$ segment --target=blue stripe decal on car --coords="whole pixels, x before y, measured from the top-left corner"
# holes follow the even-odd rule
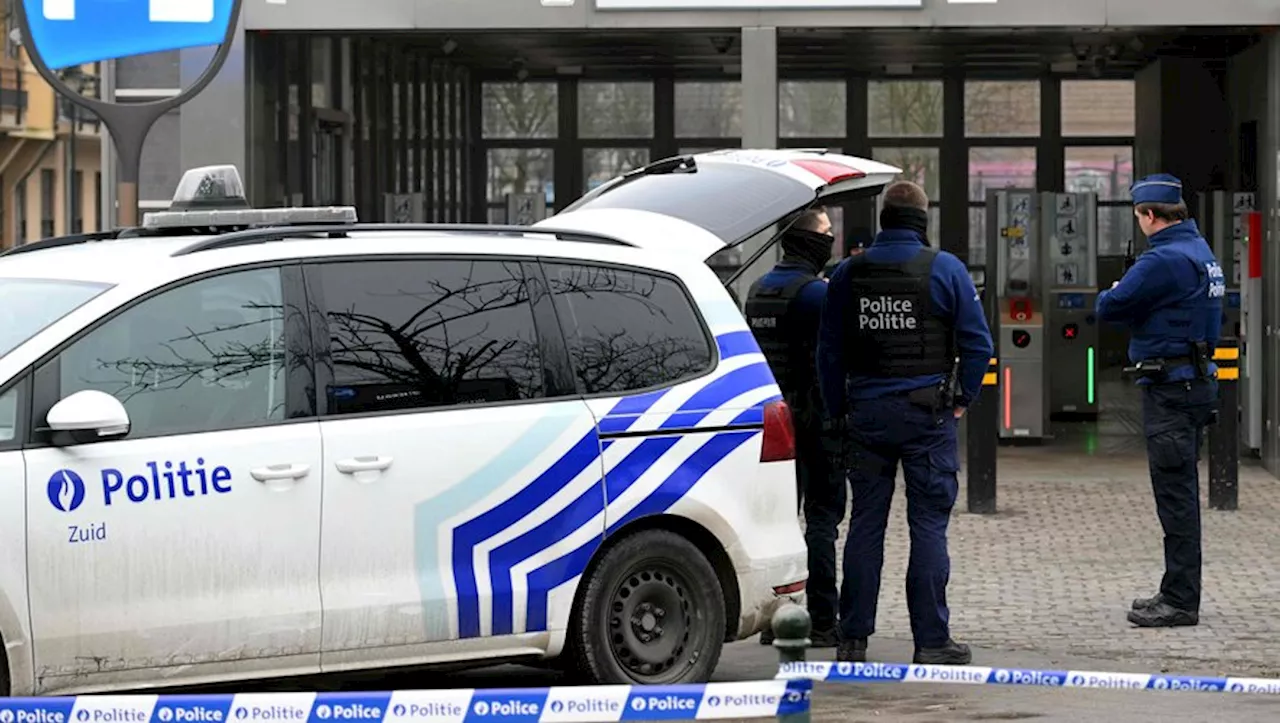
[[[543,530],[556,529],[565,531],[561,536],[536,536],[527,533],[519,539],[519,544],[508,544],[500,554],[495,549],[490,562],[490,574],[493,587],[493,634],[500,634],[499,629],[508,633],[514,630],[514,603],[512,589],[511,570],[515,565],[540,553],[568,534],[590,522],[603,508],[596,505],[618,499],[660,459],[683,438],[678,436],[645,439],[605,475],[605,494],[602,501],[594,489],[585,493],[569,506],[580,516],[575,518],[563,510],[538,529]],[[735,385],[721,385],[717,395],[704,397],[709,402],[723,396],[725,401],[741,396]],[[747,424],[747,420],[758,417],[762,420],[762,406],[742,411],[730,424]],[[710,411],[678,413],[671,418],[682,417],[694,424],[709,415]],[[531,599],[539,595],[545,595],[550,591],[536,589],[530,580],[528,593]],[[589,545],[593,551],[598,544],[597,540]],[[753,375],[743,374],[748,380]]]
[[[641,415],[650,410],[655,403],[667,393],[670,389],[664,389],[632,397],[626,397],[619,401],[599,422],[600,434],[608,434],[626,431]]]
[[[595,487],[586,491],[567,507],[536,528],[494,550],[490,555],[490,579],[493,591],[492,634],[508,634],[514,631],[514,604],[512,572],[514,566],[545,550],[557,541],[579,529],[600,514],[608,502],[619,498],[655,464],[680,441],[681,437],[672,436],[644,440],[606,473],[604,495]],[[763,402],[758,406],[741,412],[730,424],[759,423],[763,417]],[[529,596],[548,592],[535,590],[530,583]]]
[[[541,552],[591,521],[604,510],[607,499],[614,499],[645,473],[663,455],[680,441],[679,436],[645,440],[627,455],[606,475],[604,493],[598,485],[586,491],[567,507],[536,528],[494,550],[490,557],[490,575],[493,588],[493,624],[494,634],[510,633],[514,624],[513,613],[514,606],[511,571],[514,566]],[[604,529],[600,528],[600,538],[586,545],[592,550],[602,541]]]
[[[567,452],[531,483],[497,506],[453,529],[452,565],[458,610],[459,636],[463,638],[480,636],[480,600],[474,566],[474,548],[536,510],[600,457],[601,447],[597,433],[593,430],[582,438]],[[644,410],[652,406],[667,390],[621,399],[610,412]],[[634,422],[637,417],[621,417],[618,421],[627,423],[619,432]],[[515,471],[498,480],[504,483]],[[550,539],[544,543],[543,549],[555,541]],[[550,444],[549,439],[538,452]]]
[[[518,490],[513,496],[454,529],[451,560],[458,611],[458,631],[462,638],[478,637],[481,632],[481,597],[474,563],[476,547],[538,510],[600,457],[601,451],[613,442],[602,442],[593,430],[528,485]],[[629,454],[602,481],[540,525],[490,552],[490,579],[492,587],[492,633],[510,632],[514,626],[512,567],[538,554],[592,521],[603,509],[609,499],[616,499],[681,439],[676,436],[647,440]],[[663,430],[695,425],[720,406],[744,394],[775,383],[766,364],[758,362],[711,379],[662,424]],[[597,423],[603,434],[626,432],[671,390],[667,389],[621,398]],[[716,338],[723,357],[760,352],[749,331],[731,331]],[[486,494],[509,481],[524,465],[518,465],[508,473],[491,472],[482,485]],[[424,610],[443,607],[439,596],[431,598],[423,585]],[[581,547],[587,561],[601,542],[597,539]],[[763,418],[758,405],[744,413],[753,419]],[[419,528],[419,539],[438,533],[438,529]],[[530,589],[530,599],[546,596],[547,590]],[[429,556],[423,553],[419,563],[420,578],[427,577],[422,560]],[[530,448],[524,464],[543,449]],[[451,515],[467,505],[447,507]],[[436,629],[434,639],[447,639]],[[428,520],[419,519],[419,525],[430,525]],[[543,450],[554,440],[545,440]],[[445,510],[436,511],[445,518]]]
[[[720,354],[722,360],[746,354],[761,353],[760,349],[752,333],[745,330],[723,334],[716,338]]]
[[[694,426],[720,406],[740,396],[774,384],[774,379],[766,363],[758,363],[737,369],[713,381],[694,394],[679,410],[660,425],[659,429],[685,428]]]
[[[451,636],[441,564],[439,546],[440,529],[446,519],[479,502],[526,466],[580,419],[577,402],[553,406],[550,416],[537,421],[508,447],[500,451],[471,475],[440,494],[420,502],[414,508],[414,529],[415,563],[427,640],[448,640]]]
[[[652,493],[635,508],[609,526],[608,534],[612,534],[624,525],[640,517],[663,512],[686,494],[709,470],[748,440],[761,432],[755,430],[737,432],[726,432],[715,435],[688,458]],[[549,593],[557,587],[584,573],[599,543],[594,540],[529,573],[526,631],[546,631]]]
[[[453,534],[452,563],[457,598],[459,634],[462,638],[477,637],[481,634],[480,617],[480,603],[474,569],[474,548],[529,514],[590,465],[599,459],[600,451],[597,435],[594,430],[575,444],[572,448],[532,482],[518,491],[504,502],[454,529]],[[509,474],[500,481],[509,479]]]

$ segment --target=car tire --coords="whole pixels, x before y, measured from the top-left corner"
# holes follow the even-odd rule
[[[630,536],[608,549],[586,582],[575,611],[567,645],[572,652],[579,675],[589,683],[663,685],[701,683],[710,679],[722,652],[726,628],[724,595],[714,569],[697,547],[683,537],[665,530],[646,530]]]

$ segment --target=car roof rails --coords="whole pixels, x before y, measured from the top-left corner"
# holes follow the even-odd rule
[[[366,224],[354,223],[341,225],[281,226],[248,229],[220,235],[196,241],[172,253],[172,257],[177,257],[208,251],[287,240],[295,240],[309,236],[323,236],[329,238],[343,238],[352,233],[417,233],[426,232],[476,235],[481,236],[547,236],[563,241],[633,247],[628,243],[606,235],[580,231],[524,226],[468,224]]]
[[[113,229],[113,230],[69,235],[46,238],[22,245],[0,252],[0,256],[8,256],[92,242],[111,240],[115,239],[123,232],[130,229]]]

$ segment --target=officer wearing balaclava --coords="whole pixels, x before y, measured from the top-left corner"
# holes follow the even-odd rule
[[[780,242],[783,254],[779,263],[750,287],[745,309],[749,325],[793,414],[796,436],[797,493],[805,516],[809,574],[807,589],[808,608],[813,624],[812,642],[815,647],[833,647],[837,644],[836,625],[837,592],[835,547],[837,527],[847,505],[844,473],[836,467],[829,436],[830,426],[825,424],[817,381],[815,355],[819,320],[826,295],[827,284],[820,276],[832,255],[833,241],[830,218],[824,209],[812,208],[791,219]],[[771,644],[773,637],[768,631],[760,637],[763,644]]]
[[[950,514],[958,494],[957,421],[979,393],[993,345],[983,309],[967,268],[954,254],[933,249],[927,237],[929,198],[918,184],[898,180],[883,191],[879,233],[866,252],[843,261],[832,275],[821,320],[818,350],[819,377],[828,417],[847,423],[851,517],[845,548],[839,613],[841,630],[837,661],[865,662],[869,637],[874,633],[884,554],[884,540],[899,464],[903,470],[911,541],[906,590],[915,650],[913,663],[966,665],[972,660],[969,647],[951,640],[946,592],[950,571],[947,536]]]

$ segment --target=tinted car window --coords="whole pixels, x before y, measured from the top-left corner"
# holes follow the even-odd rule
[[[130,415],[130,437],[220,430],[284,420],[286,384],[284,315],[280,269],[260,269],[223,275],[189,283],[144,301],[103,324],[67,348],[59,357],[60,396],[92,388],[119,398]]]
[[[452,260],[336,262],[317,267],[326,305],[334,380],[327,390],[330,414],[348,414],[532,399],[543,396],[542,369],[529,294],[521,264],[513,262]]]
[[[706,333],[685,291],[673,280],[632,270],[572,264],[547,264],[546,271],[560,318],[564,326],[575,373],[587,394],[620,393],[667,385],[701,374],[712,366],[712,351]]]

